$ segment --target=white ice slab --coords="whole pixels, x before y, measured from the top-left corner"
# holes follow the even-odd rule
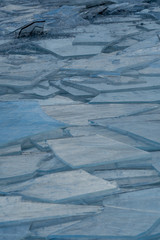
[[[78,221],[73,221],[69,222],[56,225],[48,226],[49,227],[38,228],[32,231],[31,230],[32,234],[31,235],[35,237],[48,237],[48,236],[53,234],[54,233],[58,232],[60,230],[65,229],[75,224],[80,222],[80,220]]]
[[[49,143],[57,157],[58,157],[67,164],[74,169],[81,168],[95,168],[100,166],[104,166],[109,164],[116,163],[126,162],[126,163],[138,160],[140,161],[146,159],[146,161],[150,159],[150,155],[146,152],[132,147],[128,145],[122,143],[109,138],[104,137],[99,135],[93,135],[95,136],[80,137],[68,139],[51,140]]]
[[[136,116],[131,116],[119,118],[105,119],[97,121],[94,122],[99,125],[104,126],[119,133],[127,135],[134,138],[138,139],[147,143],[156,145],[156,144],[160,145],[160,141],[159,137],[160,135],[159,120],[160,116],[159,114],[155,114],[151,112],[148,112],[148,113]]]
[[[126,22],[127,23],[119,23],[118,25],[115,23],[104,25],[89,25],[85,30],[85,32],[78,34],[73,42],[73,44],[80,45],[105,45],[111,42],[116,41],[117,41],[122,37],[129,34],[135,34],[139,31],[131,24]]]
[[[129,92],[125,92],[107,93],[102,93],[97,96],[90,101],[90,103],[94,104],[95,103],[160,103],[160,91],[159,89],[157,90],[140,90]]]
[[[127,170],[113,170],[99,171],[95,171],[94,175],[101,178],[108,180],[122,179],[131,178],[140,178],[147,177],[158,176],[158,172],[154,170],[133,170],[129,169]]]
[[[50,202],[58,203],[75,201],[77,202],[82,200],[86,200],[93,199],[97,197],[101,197],[114,191],[117,187],[115,183],[110,183],[106,181],[93,176],[82,170],[75,171],[68,171],[59,173],[51,174],[38,178],[27,182],[28,186],[21,190],[22,195],[27,197]]]
[[[29,97],[32,98],[37,97],[42,98],[46,98],[53,95],[57,94],[59,91],[60,90],[55,87],[50,87],[49,89],[45,89],[40,87],[36,87],[30,90],[27,90],[21,93],[25,96],[29,98]]]
[[[89,59],[80,59],[76,61],[71,61],[70,63],[63,67],[64,70],[68,70],[70,72],[73,70],[82,73],[103,74],[105,73],[109,75],[119,76],[123,72],[135,69],[142,69],[152,63],[158,59],[159,59],[158,56],[154,55],[150,56],[133,56],[135,57],[116,55],[116,56],[112,54],[105,54],[101,53]]]
[[[27,236],[28,236],[29,232],[30,224],[28,223],[26,224],[20,224],[16,226],[12,225],[14,226],[9,226],[1,227],[0,225],[0,240],[13,240],[11,239],[17,240],[21,240]]]
[[[49,156],[50,155],[45,153],[42,153],[38,154],[26,154],[14,156],[10,156],[0,157],[0,184],[4,184],[9,183],[19,182],[23,180],[25,180],[34,176],[34,175],[39,168],[41,161]]]
[[[154,108],[154,106],[149,104],[143,105],[138,104],[140,105],[134,104],[136,105],[124,104],[109,104],[99,105],[99,104],[92,106],[94,105],[86,104],[77,104],[79,105],[72,104],[72,105],[65,106],[67,105],[61,106],[42,106],[43,111],[48,115],[55,119],[60,120],[66,123],[73,124],[83,125],[87,125],[89,119],[98,119],[108,117],[117,117],[123,115],[127,116],[134,113],[141,112],[145,111],[147,109]]]
[[[117,208],[122,208],[140,211],[141,212],[160,213],[160,189],[158,188],[151,188],[153,189],[149,189],[138,191],[127,193],[121,194],[109,199],[109,198],[103,201],[104,205],[107,206],[111,206]]]
[[[3,148],[0,148],[0,156],[15,155],[16,153],[16,155],[21,153],[21,146],[19,145],[14,145],[12,146],[7,147]]]
[[[86,57],[95,55],[101,52],[102,48],[101,46],[78,46],[72,45],[74,38],[69,39],[65,38],[66,39],[56,39],[42,40],[37,42],[40,46],[58,55],[64,57]]]
[[[123,169],[119,170],[99,171],[94,172],[94,175],[103,179],[108,180],[113,180],[117,182],[119,187],[128,188],[140,188],[143,186],[148,186],[152,184],[158,184],[160,181],[159,173],[157,171],[149,169],[144,170],[138,169]]]
[[[67,105],[77,104],[81,103],[77,101],[73,101],[73,100],[66,97],[65,97],[58,95],[52,98],[40,100],[37,100],[41,106],[45,106],[60,105]]]
[[[129,209],[125,207],[107,206],[105,207],[104,211],[100,214],[96,216],[88,218],[72,226],[71,226],[64,230],[60,230],[57,232],[50,235],[49,239],[83,239],[87,240],[92,239],[132,239],[137,238],[137,235],[140,235],[141,239],[147,238],[148,230],[158,221],[159,217],[159,211],[140,211],[136,209]],[[135,201],[138,204],[137,198]],[[148,204],[144,205],[145,206]]]
[[[0,226],[9,226],[22,224],[39,222],[46,223],[50,221],[57,221],[61,219],[59,218],[63,218],[67,220],[71,219],[75,217],[79,218],[97,213],[101,211],[101,207],[91,206],[66,205],[58,204],[30,202],[21,200],[21,197],[0,197],[0,203],[1,209],[3,209],[4,210],[0,212]]]
[[[142,90],[153,89],[159,89],[160,87],[160,81],[159,77],[135,77],[137,78],[122,76],[106,76],[106,81],[101,78],[96,80],[98,81],[96,82],[92,80],[94,79],[90,79],[89,83],[87,80],[83,80],[83,82],[76,82],[76,80],[65,80],[65,85],[72,85],[77,89],[86,89],[87,92],[87,88],[88,89],[94,93],[95,91],[103,93],[115,92],[128,91]]]

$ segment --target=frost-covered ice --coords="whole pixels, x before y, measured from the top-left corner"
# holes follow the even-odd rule
[[[32,0],[23,1],[13,0],[0,0],[0,7],[0,240],[65,239],[63,240],[116,239],[151,240],[160,238],[160,221],[159,200],[160,178],[160,108],[160,9],[160,1],[134,0]]]

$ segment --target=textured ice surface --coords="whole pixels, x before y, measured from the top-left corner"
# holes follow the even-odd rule
[[[87,33],[82,33],[77,35],[73,43],[73,44],[80,45],[105,45],[111,42],[118,40],[120,40],[121,37],[124,37],[124,35],[135,34],[137,33],[137,30],[134,26],[129,23],[119,23],[118,25],[113,23],[114,24],[107,24],[107,26],[103,25],[96,25],[96,27],[93,26],[95,25],[91,25],[87,26]],[[92,28],[92,32],[91,34],[91,30]]]
[[[150,155],[147,153],[138,149],[134,148],[130,146],[102,136],[98,135],[93,135],[95,136],[80,137],[68,139],[52,140],[48,142],[52,148],[57,157],[58,157],[67,164],[74,169],[79,168],[95,168],[101,166],[105,166],[109,164],[116,163],[120,164],[125,162],[125,164],[136,161],[146,160],[146,161],[150,159]]]
[[[116,190],[116,184],[108,182],[93,176],[82,170],[75,171],[66,171],[66,172],[50,174],[27,182],[25,189],[21,189],[21,194],[27,197],[45,201],[57,203],[68,202],[85,200],[96,199],[96,197],[101,197],[110,193]]]
[[[65,126],[64,124],[50,118],[46,115],[43,112],[39,106],[38,103],[34,102],[1,102],[0,105],[1,118],[0,119],[0,127],[1,135],[0,144],[1,146],[6,145],[9,143],[17,141],[17,140],[32,136],[33,135],[45,132]]]
[[[108,127],[108,128],[123,134],[127,134],[132,137],[134,138],[134,137],[143,141],[146,142],[153,144],[160,144],[159,137],[159,114],[154,114],[146,113],[146,114],[124,117],[120,118],[104,119],[97,121],[96,120],[96,124],[98,124],[102,126]]]
[[[120,116],[134,114],[140,112],[146,111],[146,110],[151,108],[151,109],[155,106],[149,105],[133,105],[127,104],[123,105],[119,104],[109,104],[99,105],[99,104],[92,106],[93,105],[81,104],[71,105],[65,106],[67,105],[57,106],[42,106],[42,108],[46,114],[56,119],[64,122],[69,124],[84,125],[88,124],[88,120],[93,119],[98,119],[108,117],[118,117]]]
[[[160,113],[159,107],[160,71],[160,37],[159,30],[160,8],[160,1],[134,0],[33,0],[20,1],[16,0],[0,0],[0,138],[0,240],[38,240],[43,239],[80,240],[126,240],[155,240],[160,238],[160,212],[159,207],[160,163],[159,121]],[[22,28],[25,24],[39,21],[45,21],[43,34],[30,36],[31,31],[38,33],[37,29],[34,24],[27,28]],[[16,28],[21,31],[21,38],[15,35]]]
[[[20,154],[21,152],[21,147],[18,143],[18,145],[15,145],[3,148],[0,148],[0,156],[4,156],[11,155]]]
[[[160,103],[160,91],[159,89],[157,90],[139,90],[130,92],[112,93],[104,93],[100,94],[89,102],[92,103]]]
[[[140,212],[153,213],[159,213],[160,209],[160,206],[159,201],[157,201],[160,197],[160,193],[159,188],[155,188],[151,189],[148,189],[140,191],[136,191],[134,192],[121,194],[113,197],[114,198],[109,198],[105,200],[104,200],[103,204],[106,206],[110,206],[123,209],[123,208],[132,210],[136,210]]]
[[[72,45],[72,43],[73,39],[54,39],[52,40],[47,40],[39,41],[38,44],[39,45],[44,48],[58,55],[58,56],[67,57],[86,57],[95,55],[101,52],[102,48],[103,47],[97,46],[78,46]]]
[[[39,154],[25,154],[14,156],[10,156],[0,157],[0,167],[1,165],[0,172],[0,184],[4,184],[18,182],[25,180],[34,176],[39,168],[41,161],[46,159],[49,157],[49,153],[48,156],[46,153],[43,153]]]
[[[49,226],[47,227],[34,229],[34,230],[30,232],[32,232],[31,236],[38,237],[48,237],[48,236],[53,234],[54,233],[55,233],[60,230],[65,229],[75,224],[80,222],[80,220],[78,221],[73,221],[69,222],[56,225]]]
[[[10,226],[0,227],[0,240],[12,240],[12,239],[16,240],[20,240],[28,235],[29,231],[30,225],[29,223],[25,224],[21,224],[14,226]]]
[[[85,206],[63,205],[43,203],[38,203],[26,201],[22,201],[21,197],[0,197],[1,208],[3,209],[0,214],[0,226],[14,226],[20,224],[22,224],[38,222],[46,223],[50,221],[57,222],[62,218],[66,220],[69,219],[79,218],[92,214],[97,213],[101,211],[101,207],[91,206]]]
[[[83,239],[87,240],[92,239],[107,239],[105,240],[114,239],[124,239],[128,237],[128,239],[135,237],[138,235],[142,234],[141,236],[142,238],[146,231],[151,228],[159,218],[159,213],[155,211],[145,211],[139,211],[136,209],[121,208],[117,208],[113,206],[107,206],[102,213],[97,216],[89,218],[75,225],[70,227],[66,230],[59,231],[58,233],[51,235],[50,239],[78,239]]]
[[[107,76],[104,79],[102,75],[101,77],[94,79],[93,78],[87,79],[83,77],[80,82],[79,78],[68,79],[64,79],[63,82],[66,86],[71,86],[75,88],[76,89],[84,90],[85,89],[89,91],[97,94],[101,92],[102,93],[116,92],[127,91],[143,90],[156,89],[160,88],[160,82],[159,77],[143,77],[137,78],[139,77],[113,76]]]
[[[106,180],[116,180],[117,183],[119,187],[126,188],[132,187],[139,188],[143,186],[148,185],[159,184],[160,180],[159,174],[157,171],[153,170],[146,170],[132,169],[134,170],[128,169],[123,169],[119,170],[95,171],[94,174],[96,176]]]
[[[83,73],[90,73],[94,74],[99,73],[105,73],[109,75],[115,75],[119,76],[123,72],[135,69],[138,70],[142,69],[152,63],[158,59],[159,59],[158,56],[153,56],[155,55],[149,56],[133,56],[135,57],[124,56],[122,57],[118,55],[115,56],[111,55],[107,55],[102,53],[97,55],[90,59],[82,59],[75,61],[66,66],[62,68],[69,71],[75,70],[80,73],[83,71]]]

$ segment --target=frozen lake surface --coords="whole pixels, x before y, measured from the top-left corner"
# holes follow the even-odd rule
[[[0,7],[0,185],[0,240],[72,240],[101,240],[147,240],[160,239],[160,1],[136,0],[32,0],[0,0]]]

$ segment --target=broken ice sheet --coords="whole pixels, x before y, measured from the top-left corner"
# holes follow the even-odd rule
[[[55,39],[43,40],[36,42],[38,45],[60,56],[65,58],[65,57],[69,58],[80,57],[88,57],[93,56],[101,52],[102,48],[103,47],[97,46],[78,46],[72,45],[74,38],[65,38],[63,39]]]
[[[22,102],[0,102],[0,110],[1,114],[0,123],[0,128],[1,134],[0,145],[3,146],[7,145],[11,143],[15,143],[17,140],[22,139],[38,134],[42,134],[48,131],[54,130],[65,127],[65,124],[50,118],[46,115],[44,114],[37,102],[20,101]]]
[[[69,167],[65,164],[60,161],[60,160],[55,157],[53,157],[53,158],[46,161],[42,162],[38,170],[38,173],[44,173],[57,172],[69,170]]]
[[[153,213],[159,214],[160,212],[160,200],[159,202],[160,196],[160,188],[158,187],[155,188],[138,191],[127,193],[121,194],[114,196],[111,198],[106,198],[103,202],[104,206],[110,207],[109,206],[116,208],[135,210],[140,212]]]
[[[71,104],[69,105],[64,105],[42,106],[43,111],[48,115],[60,121],[62,121],[68,124],[83,125],[88,125],[88,120],[93,119],[97,119],[111,117],[118,117],[124,115],[126,116],[132,114],[136,114],[136,113],[145,111],[150,109],[154,109],[156,105],[144,104],[131,104],[102,104],[104,105],[95,104],[94,106],[90,104]]]
[[[58,87],[61,88],[59,89],[68,94],[69,94],[70,97],[74,99],[76,99],[80,101],[80,100],[84,101],[89,98],[90,100],[90,98],[95,96],[95,91],[91,91],[86,88],[85,87],[82,91],[82,89],[78,89],[71,86],[67,86],[64,84],[60,82],[61,83],[57,82],[55,84],[53,81],[53,85],[54,84]]]
[[[36,171],[40,168],[40,164],[42,160],[47,159],[50,155],[45,153],[41,153],[39,154],[25,154],[14,156],[10,156],[0,157],[0,167],[1,165],[0,172],[0,184],[6,184],[18,182],[26,180],[33,177],[36,173]]]
[[[1,73],[0,80],[0,86],[5,87],[9,87],[7,88],[12,89],[17,92],[16,93],[23,90],[26,90],[26,87],[31,88],[36,84],[42,80],[46,79],[46,75],[47,75],[55,69],[59,68],[58,65],[60,66],[64,65],[59,64],[56,59],[52,56],[46,55],[42,55],[41,57],[24,55],[9,55],[8,57],[4,56],[0,56],[0,69]]]
[[[136,209],[132,209],[123,207],[124,208],[118,207],[106,206],[103,212],[95,216],[88,218],[84,220],[79,223],[67,228],[66,230],[60,230],[55,233],[50,235],[49,239],[62,239],[69,240],[73,238],[78,240],[83,239],[87,240],[92,239],[104,239],[108,240],[113,239],[146,239],[141,237],[145,234],[155,223],[159,218],[159,211],[140,211]]]
[[[156,89],[154,90],[140,90],[124,92],[108,93],[102,93],[97,96],[90,101],[91,104],[106,103],[160,103],[160,89]]]
[[[93,136],[70,138],[70,140],[66,139],[53,140],[47,141],[52,148],[57,157],[74,169],[81,168],[86,169],[84,168],[89,168],[89,169],[93,168],[95,169],[103,166],[104,168],[111,164],[120,164],[125,162],[126,165],[131,162],[141,161],[146,160],[146,161],[150,159],[150,155],[146,152],[132,147],[128,145],[122,143],[99,135],[93,135]]]
[[[103,16],[99,18],[94,19],[94,24],[101,24],[116,23],[124,23],[128,22],[132,23],[136,23],[140,21],[141,21],[141,17],[136,15],[127,16],[115,15],[114,16],[110,15],[111,16]]]
[[[63,4],[60,7],[59,3],[57,8],[53,8],[53,0],[50,8],[48,8],[49,11],[44,13],[39,16],[36,16],[36,17],[45,19],[46,22],[45,27],[46,30],[49,35],[54,35],[56,34],[65,32],[65,30],[69,30],[74,28],[80,25],[88,25],[88,21],[82,18],[82,17],[80,14],[80,12],[83,7],[84,6],[80,7],[74,6],[75,5],[75,1],[72,5],[70,1],[68,2],[73,6],[68,6]],[[65,0],[65,4],[67,3]]]
[[[48,98],[52,96],[52,97],[58,93],[59,91],[60,90],[55,87],[51,87],[53,86],[49,87],[49,89],[45,89],[40,87],[34,87],[33,89],[24,91],[20,93],[24,96],[21,98],[31,98],[32,100],[32,98],[36,99],[34,98],[44,99]]]
[[[149,35],[147,39],[146,37],[143,41],[139,41],[138,43],[134,44],[126,49],[120,53],[119,54],[123,56],[131,56],[138,51],[141,51],[141,54],[144,55],[143,53],[147,50],[159,45],[159,40],[156,34],[155,35],[154,37],[152,32],[152,36]],[[152,54],[152,51],[151,51],[147,53],[150,54],[148,55]]]
[[[96,125],[97,124],[108,128],[119,133],[127,135],[136,139],[138,139],[144,142],[152,144],[158,147],[159,146],[160,148],[160,143],[159,136],[160,132],[159,131],[159,114],[146,112],[146,113],[139,115],[125,117],[117,118],[112,118],[97,120],[95,120]]]
[[[19,193],[27,198],[31,199],[35,199],[39,201],[42,201],[58,203],[71,202],[80,203],[85,200],[90,201],[95,201],[100,198],[100,199],[104,196],[116,191],[117,187],[115,183],[111,183],[93,176],[82,170],[78,170],[76,171],[69,171],[51,174],[45,176],[30,180],[25,183],[25,187],[23,190],[23,185],[19,187]],[[17,188],[18,190],[18,185]]]
[[[20,37],[27,37],[31,36],[38,35],[42,34],[44,29],[44,25],[45,21],[43,20],[39,21],[35,21],[27,24],[14,31],[15,35],[19,38]]]
[[[9,226],[1,227],[0,225],[0,240],[12,240],[12,239],[16,240],[20,240],[28,235],[29,233],[30,224],[28,223],[26,224],[20,224],[16,226]]]
[[[64,85],[72,87],[76,89],[89,91],[96,95],[99,93],[115,92],[140,90],[155,89],[160,88],[160,82],[159,77],[147,77],[145,76],[141,77],[137,77],[117,76],[109,76],[101,75],[98,79],[98,77],[94,79],[93,78],[87,79],[85,77],[81,77],[81,82],[80,79],[75,77],[70,79],[64,79],[61,81]]]
[[[116,180],[117,183],[119,187],[124,188],[132,188],[130,187],[138,188],[136,187],[140,188],[143,186],[156,184],[160,182],[160,177],[158,172],[152,169],[147,169],[143,170],[137,169],[130,170],[132,169],[117,169],[119,170],[115,170],[95,171],[94,174],[96,176],[106,180]]]
[[[96,25],[90,25],[84,28],[86,30],[81,33],[77,34],[73,42],[74,45],[97,45],[102,46],[112,42],[118,41],[119,40],[126,35],[127,36],[131,34],[135,34],[139,32],[138,31],[135,26],[134,26],[130,23],[124,22],[126,23],[113,24],[115,23],[104,25],[100,25],[102,24]]]
[[[146,76],[155,76],[159,77],[160,73],[160,61],[158,61],[160,60],[156,61],[150,64],[146,67],[140,70],[139,69],[139,74]]]
[[[24,201],[19,197],[0,197],[0,205],[3,210],[0,213],[0,227],[5,226],[12,226],[21,225],[29,223],[32,224],[36,224],[37,223],[40,227],[45,225],[49,225],[49,222],[53,224],[59,223],[67,221],[72,221],[75,219],[80,219],[93,214],[98,213],[103,209],[100,207],[94,206],[62,205],[47,203],[43,203]]]
[[[16,155],[21,153],[21,145],[19,144],[17,145],[15,145],[7,147],[0,148],[0,156]]]
[[[40,105],[41,106],[45,106],[60,105],[67,105],[80,104],[80,102],[72,100],[72,99],[59,95],[54,96],[56,97],[51,97],[48,99],[38,100],[38,102]]]
[[[63,71],[69,71],[70,73],[76,71],[77,73],[90,74],[105,74],[103,73],[113,76],[118,76],[127,71],[132,70],[140,70],[148,66],[152,63],[159,59],[159,57],[155,55],[147,56],[133,56],[135,57],[124,56],[122,57],[118,55],[108,54],[101,53],[89,59],[79,59],[76,61],[72,61],[62,68]]]
[[[152,163],[154,168],[160,173],[160,151],[156,151],[151,153],[152,157]]]
[[[52,225],[47,227],[39,228],[31,230],[31,236],[36,238],[37,237],[48,237],[48,236],[53,234],[54,233],[55,233],[60,230],[65,229],[75,224],[80,222],[80,220],[78,221],[73,221],[69,222],[56,225]]]

